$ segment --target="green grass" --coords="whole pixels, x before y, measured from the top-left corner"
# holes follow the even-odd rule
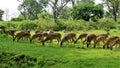
[[[68,43],[65,43],[63,47],[61,47],[55,42],[49,45],[49,43],[46,43],[45,46],[42,46],[40,42],[37,40],[33,42],[35,43],[30,44],[28,40],[25,39],[24,41],[22,40],[18,42],[13,42],[11,38],[4,35],[0,35],[0,52],[12,53],[16,55],[16,56],[21,55],[25,55],[37,58],[37,62],[34,64],[36,65],[31,68],[120,68],[120,49],[116,48],[112,49],[114,50],[112,51],[108,49],[102,49],[102,45],[96,47],[98,48],[93,48],[92,44],[91,47],[87,48],[82,43],[81,45],[80,41],[76,44],[68,45]],[[95,31],[90,31],[86,33],[94,33],[99,34],[103,32],[104,33],[103,31],[99,30],[93,30]],[[111,36],[114,35],[118,35],[118,37],[120,33],[118,31],[116,34],[113,32],[117,30],[111,30]],[[84,31],[75,31],[77,34],[77,36]],[[77,46],[80,46],[80,48],[77,48]],[[60,33],[64,34],[63,32]],[[12,68],[16,66],[11,67]],[[95,33],[98,32],[100,33]]]

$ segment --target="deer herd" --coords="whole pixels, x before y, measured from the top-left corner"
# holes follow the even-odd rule
[[[45,43],[45,42],[49,41],[51,44],[55,38],[58,42],[58,45],[59,43],[61,48],[65,42],[72,43],[76,44],[78,41],[78,40],[82,40],[80,41],[87,46],[87,49],[93,40],[93,47],[96,48],[97,44],[101,42],[103,43],[103,48],[110,48],[111,51],[116,44],[116,47],[118,43],[120,48],[120,37],[116,36],[113,36],[109,37],[109,30],[107,29],[105,29],[106,33],[104,34],[98,34],[100,35],[93,34],[83,33],[78,36],[78,37],[77,39],[76,33],[72,32],[69,32],[64,35],[62,39],[62,37],[61,33],[55,32],[50,30],[45,32],[44,31],[40,29],[35,31],[35,33],[31,36],[30,30],[23,30],[19,32],[16,33],[16,30],[5,30],[5,29],[4,27],[0,27],[1,30],[2,28],[1,32],[5,33],[4,34],[12,36],[14,42],[15,40],[19,41],[21,39],[28,38],[30,41],[31,44],[35,38],[36,39],[38,38],[44,47]]]

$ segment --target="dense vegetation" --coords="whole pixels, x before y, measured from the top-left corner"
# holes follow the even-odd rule
[[[37,20],[31,21],[33,20],[18,21],[10,21],[0,22],[0,26],[4,26],[8,28],[6,29],[14,29],[19,30],[28,29],[33,30],[40,29],[49,30],[49,29],[57,31],[64,30],[70,30],[68,31],[75,30],[84,30],[99,29],[107,29],[105,28],[110,29],[120,29],[120,23],[119,19],[116,23],[113,19],[107,18],[109,19],[99,19],[98,22],[89,21],[88,23],[88,21],[80,20],[70,20],[60,19],[58,23],[59,24],[56,24],[52,21],[54,20],[47,20],[43,19]]]
[[[64,68],[62,67],[69,68],[89,68],[107,68],[105,67],[114,68],[118,68],[120,67],[119,62],[120,64],[120,53],[118,48],[114,48],[114,50],[112,51],[109,49],[103,49],[102,46],[104,44],[100,43],[97,47],[98,48],[93,48],[93,44],[88,48],[79,41],[77,44],[70,44],[66,43],[62,46],[64,47],[60,47],[60,45],[58,45],[56,39],[52,44],[48,43],[47,42],[45,46],[41,46],[43,45],[37,40],[34,40],[34,43],[30,44],[28,40],[26,39],[21,40],[18,42],[13,42],[11,37],[3,34],[1,34],[0,37],[0,62],[0,67],[4,68],[7,67],[15,67],[15,68],[19,66],[21,68],[25,67],[40,68],[46,68],[50,67],[55,68]],[[103,30],[91,30],[87,32],[90,33],[100,34],[104,32]],[[120,33],[120,32],[116,30],[111,30],[110,33],[111,33],[110,36],[117,35],[119,35]],[[76,34],[77,32],[77,36],[84,31],[75,31]],[[62,33],[62,37],[65,33],[63,32],[59,32]],[[76,47],[80,46],[79,47],[79,48]],[[116,33],[114,32],[116,31]]]
[[[110,1],[112,0],[103,0],[103,4],[98,4],[96,5],[93,0],[43,0],[17,0],[21,3],[18,8],[20,15],[16,18],[12,18],[11,21],[2,21],[1,22],[4,11],[0,10],[0,28],[4,27],[5,25],[7,34],[7,30],[11,30],[12,29],[17,31],[15,34],[20,31],[25,30],[30,30],[32,35],[34,34],[35,30],[39,29],[43,29],[44,31],[51,30],[61,33],[63,39],[64,32],[71,31],[77,34],[77,38],[79,36],[78,35],[85,32],[89,34],[93,33],[97,35],[105,32],[104,29],[106,29],[110,30],[110,35],[109,37],[113,36],[117,36],[120,37],[120,31],[119,33],[120,27],[119,8],[120,0]],[[96,48],[93,48],[93,41],[89,48],[85,48],[87,47],[79,41],[75,44],[71,44],[66,42],[62,48],[55,40],[50,44],[48,41],[43,47],[42,45],[38,39],[34,40],[32,44],[26,39],[24,38],[18,42],[14,41],[13,43],[12,38],[12,37],[8,35],[2,34],[2,30],[1,29],[0,40],[0,67],[3,68],[18,68],[16,67],[23,68],[120,68],[120,55],[119,48],[114,47],[112,51],[109,49],[103,49],[102,47],[102,43],[98,44]],[[45,9],[49,7],[51,7],[52,13],[52,14]],[[104,7],[102,6],[107,6],[108,11],[103,11]],[[67,4],[71,5],[69,8]]]

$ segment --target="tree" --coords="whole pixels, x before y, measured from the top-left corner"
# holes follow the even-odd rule
[[[72,7],[76,5],[76,4],[88,2],[92,2],[96,0],[70,0],[71,4],[72,2]]]
[[[120,2],[120,0],[103,0],[105,5],[107,6],[109,12],[110,12],[113,17],[116,22],[117,20],[118,15],[119,16]]]
[[[29,19],[33,20],[38,19],[38,14],[42,12],[47,5],[48,4],[48,0],[21,0],[23,1],[19,1],[23,3],[19,5],[18,9],[22,15],[23,15],[25,19]]]
[[[71,16],[71,14],[72,10],[71,12],[72,9],[66,6],[67,7],[64,7],[59,16],[59,18],[64,19],[72,19]]]
[[[9,20],[10,16],[9,11],[9,9],[6,9],[4,12],[6,20]]]
[[[53,12],[54,22],[57,23],[58,22],[58,18],[61,13],[63,9],[68,3],[70,0],[49,0],[49,4],[52,8]]]
[[[77,19],[82,19],[86,21],[89,21],[90,18],[94,18],[99,17],[97,18],[102,18],[104,13],[103,8],[101,5],[96,5],[92,2],[84,2],[86,3],[81,3],[73,7],[72,14],[73,19],[79,20]]]
[[[4,11],[0,9],[0,21],[2,21],[2,16],[4,13]]]

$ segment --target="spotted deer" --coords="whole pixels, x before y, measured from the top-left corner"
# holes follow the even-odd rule
[[[92,40],[94,42],[97,36],[94,34],[88,34],[86,37],[84,42],[86,43],[87,47],[88,48]]]
[[[63,43],[67,41],[68,42],[70,40],[71,42],[75,42],[76,39],[76,34],[71,32],[66,34],[65,35],[61,41],[60,45],[62,47]],[[72,40],[72,41],[71,40]]]
[[[114,48],[112,47],[118,44],[119,44],[119,49],[120,47],[120,38],[117,38],[117,40],[116,38],[110,46],[110,50],[111,50]]]
[[[15,41],[16,37],[18,42],[21,38],[25,37],[28,37],[30,40],[30,35],[31,37],[30,32],[29,30],[24,30],[16,34],[14,39],[12,40]]]
[[[80,38],[81,40],[84,44],[83,38],[87,38],[85,37],[89,34],[85,33],[81,33],[83,34],[80,34],[78,38],[76,39],[74,43],[78,43],[77,42]]]
[[[55,39],[59,42],[58,43],[61,41],[61,37],[62,37],[60,33],[55,32],[53,33],[46,33],[42,34],[45,36],[45,39],[41,41],[43,46],[44,46],[45,42],[50,40],[51,41],[50,44],[54,38]]]
[[[120,37],[117,36],[113,36],[109,38],[108,38],[103,46],[104,49],[107,45],[107,48],[109,48],[109,45],[113,44],[114,41]]]

